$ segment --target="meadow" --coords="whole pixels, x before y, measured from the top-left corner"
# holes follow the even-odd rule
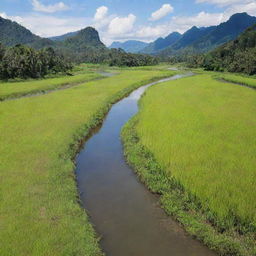
[[[88,72],[80,74],[76,74],[73,76],[68,76],[44,79],[36,80],[12,82],[0,82],[0,102],[7,99],[14,98],[37,93],[44,93],[48,91],[74,85],[102,77],[101,75],[94,72]]]
[[[85,212],[80,205],[75,179],[73,158],[79,147],[80,141],[95,127],[103,120],[104,116],[114,102],[123,97],[136,88],[146,83],[174,74],[170,71],[156,70],[135,70],[120,70],[118,75],[100,80],[89,82],[62,90],[57,90],[52,93],[0,102],[0,182],[1,192],[0,221],[1,231],[0,238],[1,242],[0,255],[10,256],[17,255],[21,256],[36,255],[78,255],[102,255],[98,245],[98,238],[93,229]],[[25,86],[28,91],[39,81],[29,81]],[[59,78],[58,85],[61,79],[67,84],[67,77]],[[41,84],[47,84],[43,80]]]
[[[255,244],[256,216],[256,203],[255,199],[256,191],[256,174],[255,170],[256,162],[256,120],[255,116],[256,108],[256,96],[254,91],[245,87],[215,80],[212,75],[207,73],[154,86],[148,90],[140,102],[140,113],[128,123],[124,129],[122,135],[128,162],[134,167],[141,178],[153,192],[162,194],[162,203],[167,212],[177,218],[189,232],[204,242],[211,248],[218,251],[222,255],[254,255],[256,251]]]

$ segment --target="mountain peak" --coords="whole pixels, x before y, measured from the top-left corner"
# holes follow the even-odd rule
[[[241,12],[243,13],[237,13],[232,15],[229,19],[230,20],[239,18],[252,17],[245,12]]]

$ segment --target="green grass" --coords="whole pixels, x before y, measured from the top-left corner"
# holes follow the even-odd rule
[[[113,77],[95,81],[36,97],[23,98],[12,101],[4,101],[0,103],[0,186],[1,190],[0,213],[1,241],[0,254],[6,256],[53,255],[69,256],[102,255],[98,246],[98,240],[83,209],[80,207],[74,175],[74,164],[72,160],[78,148],[79,142],[94,127],[99,124],[112,104],[139,86],[146,83],[172,74],[172,72],[154,71],[125,71]]]
[[[256,88],[256,78],[254,77],[249,77],[244,75],[244,76],[236,74],[230,74],[226,73],[224,74],[220,74],[216,76],[218,79],[222,79],[228,82],[236,83],[239,84],[248,86],[254,88]]]
[[[73,76],[66,76],[55,78],[46,79],[38,80],[33,80],[17,82],[4,82],[0,83],[0,101],[6,99],[19,97],[36,93],[45,92],[49,91],[50,90],[56,89],[69,85],[74,85],[101,77],[99,74],[91,72],[87,72],[87,73],[80,74]]]
[[[167,211],[181,221],[188,231],[202,240],[211,247],[227,255],[255,255],[256,205],[256,173],[255,169],[256,163],[256,120],[255,116],[256,106],[256,96],[255,92],[247,88],[217,81],[209,75],[199,75],[194,77],[169,82],[149,88],[141,102],[139,114],[124,131],[124,138],[129,162],[133,164],[144,180],[154,192],[163,193],[167,188],[168,193],[163,196],[162,201]],[[144,151],[148,161],[141,167],[139,153]],[[225,237],[220,238],[212,228],[198,223],[211,223],[218,232],[222,233]],[[139,142],[141,147],[137,148],[137,155],[131,154],[137,147],[131,145]],[[194,213],[194,217],[190,218],[187,212]],[[136,134],[129,139],[130,134]]]

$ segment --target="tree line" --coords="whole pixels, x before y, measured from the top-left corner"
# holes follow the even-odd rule
[[[189,67],[202,67],[207,70],[212,71],[218,71],[223,72],[223,71],[243,73],[250,75],[256,75],[256,24],[249,28],[236,39],[227,43],[208,53],[204,54],[198,54],[186,56],[186,61]]]
[[[49,74],[55,74],[61,72],[67,72],[72,69],[72,63],[68,62],[60,55],[56,53],[54,49],[50,47],[39,50],[36,50],[30,47],[23,45],[18,45],[11,47],[5,47],[0,44],[0,78],[3,79],[24,78],[22,79],[31,78],[40,78],[45,76]]]
[[[24,79],[29,78],[42,78],[49,74],[66,73],[70,71],[74,64],[78,64],[83,62],[96,63],[103,63],[112,66],[142,66],[155,65],[158,63],[158,59],[148,55],[127,53],[120,49],[107,49],[101,50],[94,48],[86,49],[78,55],[73,52],[70,52],[65,49],[56,49],[49,47],[38,50],[25,45],[18,45],[11,47],[5,47],[0,44],[0,79],[7,79],[20,78]]]

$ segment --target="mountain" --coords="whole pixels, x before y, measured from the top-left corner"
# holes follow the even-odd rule
[[[135,40],[128,40],[128,41],[121,43],[123,42],[117,42],[117,41],[112,43],[109,47],[110,48],[120,48],[127,52],[133,53],[137,53],[141,51],[143,49],[149,44],[147,43]]]
[[[208,34],[215,29],[215,27],[199,28],[198,28],[195,26],[192,27],[192,28],[185,32],[182,36],[172,47],[175,51],[176,50],[182,49],[189,46],[198,40],[198,38],[202,38],[204,36]]]
[[[256,22],[256,17],[251,16],[246,13],[237,13],[230,17],[230,19],[226,22],[222,23],[219,25],[215,27],[215,29],[208,34],[199,39],[193,46],[194,48],[207,50],[212,49],[222,44],[234,39],[249,27],[255,24]]]
[[[91,27],[88,27],[79,31],[73,36],[67,38],[67,39],[60,43],[60,45],[69,49],[79,52],[89,48],[93,48],[104,49],[107,47],[101,42],[98,32],[95,29]]]
[[[181,38],[182,36],[181,34],[177,32],[174,32],[170,34],[166,37],[164,38],[159,38],[155,41],[151,43],[139,52],[142,52],[140,53],[152,54],[156,53],[161,50],[167,47],[171,46]]]
[[[245,30],[256,23],[256,17],[251,16],[246,13],[238,13],[231,16],[228,21],[224,22],[219,25],[215,26],[201,28],[193,27],[184,33],[182,36],[175,44],[164,49],[159,53],[162,56],[166,56],[188,54],[189,52],[194,53],[206,52],[215,48],[229,41],[235,39],[239,35]]]
[[[51,37],[49,39],[53,41],[63,41],[70,37],[72,37],[78,34],[79,31],[74,31],[76,32],[70,32],[63,35]]]
[[[7,19],[0,17],[0,43],[7,46],[13,46],[17,44],[29,44],[41,39],[40,37],[35,35],[29,31],[29,30],[22,26],[17,23]]]
[[[89,47],[98,48],[105,48],[105,46],[100,40],[98,32],[92,27],[88,27],[79,31],[63,35],[53,41],[53,40],[46,38],[42,38],[34,34],[27,29],[21,25],[17,23],[7,19],[0,17],[0,43],[6,46],[13,46],[17,44],[25,44],[37,49],[51,46],[51,47],[71,50],[77,52]]]
[[[208,70],[222,71],[226,70],[232,72],[241,72],[246,73],[250,75],[256,74],[256,24],[244,31],[238,38],[237,38],[217,48],[206,55],[203,66]]]

